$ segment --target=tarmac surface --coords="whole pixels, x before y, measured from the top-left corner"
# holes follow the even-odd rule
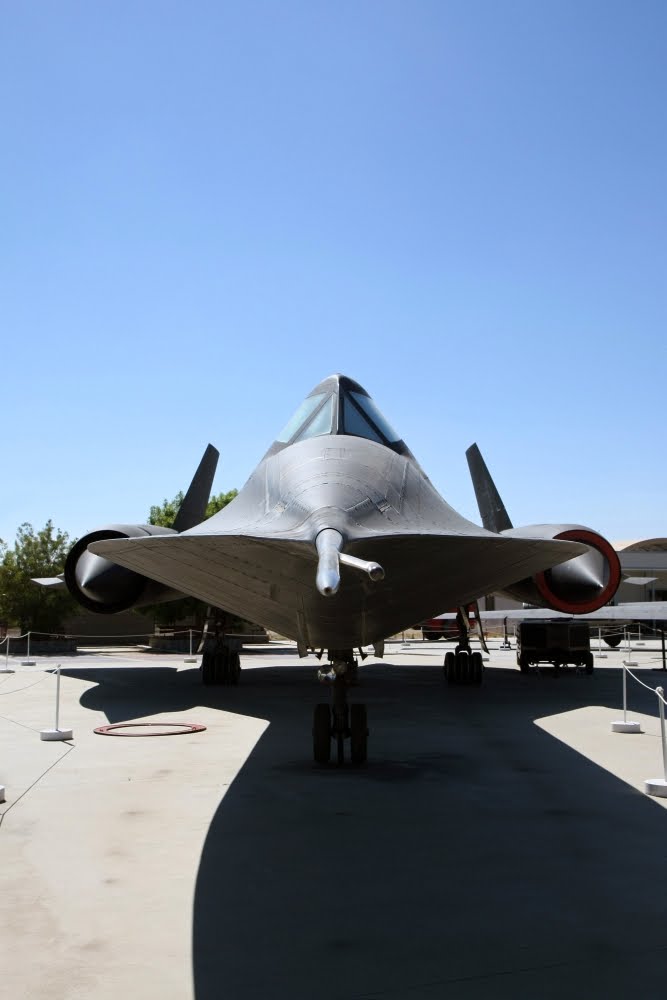
[[[393,1000],[663,996],[667,947],[667,800],[645,795],[644,780],[663,776],[657,698],[630,679],[628,717],[642,722],[641,735],[613,734],[610,722],[622,717],[621,651],[606,650],[591,678],[570,669],[555,679],[549,669],[520,675],[513,654],[495,642],[481,688],[447,687],[440,667],[449,643],[388,643],[385,661],[366,659],[350,699],[369,705],[369,764],[319,767],[311,762],[311,709],[328,694],[315,680],[316,660],[299,661],[291,644],[255,646],[242,655],[243,676],[238,688],[206,688],[182,655],[157,655],[126,649],[38,659],[34,667],[9,657],[14,674],[0,674],[0,781],[7,787],[1,822],[0,981],[6,998],[174,1000],[328,1000],[374,998]],[[95,735],[95,726],[131,720],[189,722],[207,726],[204,732],[146,738]],[[658,643],[649,642],[634,651],[635,673],[652,688],[664,682]],[[54,727],[56,662],[62,664],[60,726],[74,729],[72,742],[42,742],[38,732]]]

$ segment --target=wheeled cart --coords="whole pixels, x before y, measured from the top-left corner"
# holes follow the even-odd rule
[[[593,655],[590,649],[590,634],[588,624],[569,620],[561,621],[519,622],[517,629],[517,663],[522,672],[528,672],[531,666],[551,662],[557,674],[564,665],[582,666],[587,674],[592,674],[594,667]]]

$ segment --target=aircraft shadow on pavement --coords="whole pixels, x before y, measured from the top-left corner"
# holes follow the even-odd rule
[[[439,667],[367,665],[352,699],[367,702],[369,710],[369,763],[363,767],[318,767],[310,762],[310,712],[326,693],[313,681],[313,666],[246,670],[238,688],[200,687],[198,672],[153,668],[66,671],[98,682],[82,696],[82,703],[116,721],[207,705],[269,720],[270,724],[216,810],[203,847],[195,894],[193,920],[193,975],[196,1000],[283,998],[299,1000],[375,997],[519,998],[577,996],[624,997],[629,991],[655,997],[662,993],[667,902],[663,858],[667,819],[666,810],[535,726],[533,720],[592,704],[619,706],[620,671],[597,668],[595,676],[525,677],[513,670],[488,670],[482,689],[446,687]],[[656,700],[647,692],[633,692],[633,708],[654,714]]]

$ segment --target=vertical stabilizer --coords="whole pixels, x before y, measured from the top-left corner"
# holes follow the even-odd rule
[[[475,492],[483,527],[488,530],[497,533],[512,528],[512,524],[497,490],[477,445],[473,444],[466,450],[466,455]]]
[[[176,531],[181,532],[198,525],[204,520],[219,456],[218,450],[209,443],[206,449],[176,516],[173,526]]]

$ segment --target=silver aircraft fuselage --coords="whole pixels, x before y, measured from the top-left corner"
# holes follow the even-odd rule
[[[586,547],[571,541],[509,538],[481,528],[458,514],[438,493],[408,450],[347,433],[321,434],[269,450],[235,500],[210,519],[177,535],[95,541],[88,550],[150,579],[234,613],[312,648],[352,648],[380,641],[421,620],[579,555]],[[317,588],[327,569],[317,543],[326,531],[340,534],[339,586]],[[381,565],[384,575],[361,572],[354,558]]]

